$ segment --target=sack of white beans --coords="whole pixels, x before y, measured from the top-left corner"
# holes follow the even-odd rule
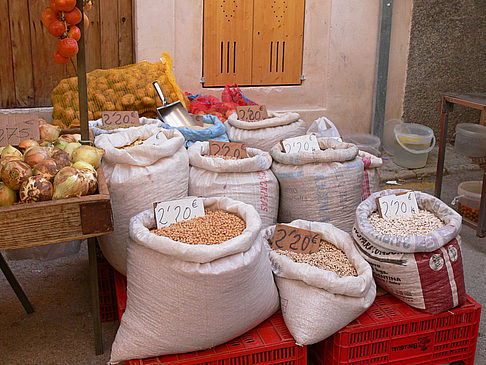
[[[269,118],[259,121],[249,122],[237,119],[237,113],[231,114],[225,124],[227,134],[230,141],[244,143],[249,147],[257,148],[268,152],[277,143],[284,139],[304,135],[306,132],[306,123],[300,117],[298,113],[288,112],[269,112]]]
[[[190,166],[189,195],[198,196],[228,197],[252,205],[258,212],[262,220],[263,227],[276,223],[278,211],[279,187],[278,182],[271,170],[272,159],[269,153],[253,148],[247,148],[248,158],[240,159],[225,159],[221,157],[209,156],[209,142],[197,142],[188,149]]]
[[[339,142],[332,138],[318,138],[320,150],[312,152],[284,153],[280,142],[269,151],[273,159],[272,170],[280,184],[279,222],[289,222],[295,219],[303,219],[330,223],[350,234],[353,225],[355,210],[362,200],[364,163],[358,156],[358,148],[353,144]]]
[[[114,221],[114,232],[99,238],[100,246],[104,255],[112,266],[122,274],[126,274],[126,253],[129,236],[128,228],[130,218],[141,211],[152,207],[153,202],[178,199],[187,196],[188,189],[189,165],[187,152],[184,146],[184,138],[181,133],[175,130],[167,130],[151,124],[111,134],[101,134],[95,138],[95,146],[105,149],[105,153],[102,164],[110,194]],[[153,143],[136,145],[129,148],[119,148],[157,135],[159,143],[155,146]]]
[[[349,234],[335,227],[331,224],[301,220],[295,220],[288,225],[321,233],[323,239],[343,251],[349,262],[356,271],[354,275],[347,276],[306,263],[295,262],[290,258],[273,250],[269,245],[273,240],[275,225],[262,230],[258,238],[268,250],[276,283],[279,291],[282,312],[284,320],[290,332],[298,345],[309,345],[321,341],[347,325],[370,307],[376,297],[376,288],[370,265],[363,259],[357,251]],[[334,266],[340,260],[331,258],[327,259],[330,267]]]
[[[461,223],[461,216],[438,199],[425,193],[415,192],[416,198],[420,213],[411,217],[398,217],[391,219],[378,218],[376,198],[380,196],[407,191],[400,189],[388,190],[373,194],[359,206],[356,212],[356,222],[353,233],[355,244],[361,254],[371,265],[376,282],[387,291],[411,306],[431,314],[441,313],[464,303],[466,299],[461,249],[461,240],[459,234]]]
[[[112,347],[111,364],[125,360],[167,354],[182,353],[210,348],[230,340],[246,332],[268,318],[278,309],[279,301],[268,256],[261,242],[256,239],[261,226],[261,221],[253,206],[227,198],[204,198],[205,209],[220,210],[235,214],[245,222],[246,227],[240,235],[218,244],[190,244],[180,242],[149,232],[155,225],[153,209],[142,212],[130,220],[130,241],[128,250],[127,305]]]

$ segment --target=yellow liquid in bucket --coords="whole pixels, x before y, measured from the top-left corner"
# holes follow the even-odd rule
[[[428,149],[430,145],[430,140],[429,138],[429,143],[424,143],[424,136],[422,136],[414,134],[406,134],[397,136],[395,137],[404,145],[408,148],[411,149],[419,151]],[[398,145],[398,143],[396,139],[394,144]]]

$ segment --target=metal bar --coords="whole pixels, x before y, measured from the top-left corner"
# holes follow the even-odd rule
[[[96,238],[89,238],[88,241],[89,272],[89,277],[91,298],[92,310],[93,323],[95,339],[95,343],[96,355],[99,355],[103,353],[102,332],[100,312],[99,294],[98,281],[98,277],[96,257]]]
[[[442,186],[443,172],[445,157],[446,142],[447,138],[448,120],[450,105],[445,99],[441,99],[441,111],[442,115],[441,122],[441,130],[439,147],[437,167],[436,173],[435,188],[435,196],[440,199]]]
[[[483,171],[483,180],[481,196],[479,217],[477,226],[476,233],[478,237],[485,237],[486,235],[486,166]]]
[[[388,78],[388,73],[390,46],[393,6],[393,0],[380,0],[380,18],[378,34],[378,44],[375,71],[375,79],[373,103],[373,112],[371,125],[372,133],[377,136],[382,140],[383,136],[386,102],[386,98]]]
[[[77,66],[79,99],[80,121],[81,139],[85,144],[89,139],[88,112],[87,80],[86,71],[85,39],[84,16],[83,0],[77,0],[76,5],[81,11],[83,20],[77,25],[80,28],[81,36],[78,42]]]
[[[34,310],[26,295],[23,290],[21,286],[15,277],[7,263],[3,257],[2,253],[0,251],[0,268],[5,276],[10,285],[27,313],[30,314],[34,312]]]

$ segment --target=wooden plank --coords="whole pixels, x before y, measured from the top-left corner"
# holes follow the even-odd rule
[[[291,84],[301,84],[303,43],[305,0],[285,0],[276,1],[254,0],[253,51],[252,85]]]
[[[16,0],[9,3],[9,16],[11,36],[11,40],[16,99],[16,106],[26,107],[30,107],[34,106],[34,93],[33,82],[32,63],[30,31],[30,26],[28,14],[28,0]]]
[[[204,48],[203,63],[205,82],[204,86],[223,86],[228,84],[251,85],[252,37],[251,33],[253,13],[253,1],[205,0],[204,5]]]
[[[133,13],[132,0],[118,0],[118,4],[119,10],[118,19],[119,41],[118,43],[119,47],[119,59],[118,64],[121,66],[131,64],[134,62],[133,53],[133,19],[132,15]]]
[[[0,53],[0,108],[8,108],[14,106],[15,102],[15,91],[13,67],[10,26],[9,22],[5,21],[0,21],[0,44],[2,44],[2,50]],[[9,14],[9,5],[8,0],[0,0],[0,12],[3,14]]]
[[[481,112],[480,119],[480,124],[482,125],[486,125],[486,110],[483,109]]]
[[[99,1],[100,11],[101,37],[101,67],[105,69],[119,66],[118,65],[119,56],[118,41],[118,0],[103,0]]]
[[[93,6],[86,14],[90,22],[90,24],[87,30],[85,30],[85,36],[86,40],[85,44],[86,50],[86,62],[87,72],[97,69],[101,68],[101,37],[100,14],[100,2],[96,1]]]

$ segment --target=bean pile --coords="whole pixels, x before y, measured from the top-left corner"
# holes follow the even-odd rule
[[[324,270],[335,272],[339,277],[352,276],[359,276],[356,270],[349,260],[344,252],[333,244],[322,239],[319,246],[319,251],[310,254],[298,253],[290,251],[277,249],[275,252],[288,257],[296,263],[306,263]]]
[[[419,213],[409,216],[399,216],[392,218],[381,218],[378,212],[373,212],[369,217],[369,221],[374,230],[382,234],[398,237],[419,236],[423,236],[431,232],[444,226],[444,222],[438,218],[435,214],[426,210],[419,209]]]
[[[128,145],[120,147],[116,147],[116,148],[121,149],[125,149],[133,147],[139,145],[143,144],[144,140],[145,139],[136,139],[135,141]]]
[[[237,160],[239,159],[233,156],[216,155],[208,155],[205,157],[214,158],[221,158],[227,160]]]
[[[219,244],[242,234],[246,226],[245,222],[240,218],[234,214],[221,210],[213,210],[205,209],[205,216],[195,218],[185,221],[178,222],[162,228],[150,231],[160,236],[164,236],[176,241],[189,244],[199,244],[210,245]]]

